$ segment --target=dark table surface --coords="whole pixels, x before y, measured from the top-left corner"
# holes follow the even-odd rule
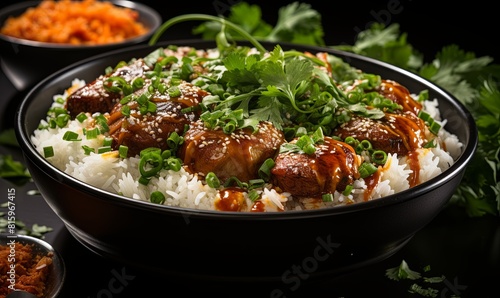
[[[0,203],[6,201],[9,189],[15,189],[15,197],[17,218],[30,226],[34,224],[50,226],[54,230],[44,235],[44,239],[60,252],[68,269],[61,297],[115,297],[190,296],[209,294],[218,296],[271,297],[280,291],[289,297],[423,297],[409,292],[411,284],[416,284],[424,288],[433,287],[437,297],[500,297],[500,218],[488,216],[477,218],[466,217],[464,210],[454,207],[446,207],[431,223],[415,234],[407,244],[394,254],[373,264],[340,275],[324,277],[320,279],[308,280],[307,276],[292,288],[290,284],[282,283],[243,283],[238,284],[221,281],[209,281],[161,276],[109,260],[96,255],[73,238],[57,215],[47,204],[42,196],[30,193],[37,188],[33,182],[20,186],[12,184],[6,180],[0,179]],[[11,127],[17,103],[21,100],[24,93],[15,89],[2,70],[0,76],[0,130]],[[444,276],[444,281],[435,284],[427,283],[420,279],[415,281],[409,280],[395,281],[385,277],[385,270],[397,266],[404,260],[414,270],[427,277]],[[0,154],[10,154],[17,160],[22,161],[22,153],[15,147],[0,146]],[[386,6],[373,6],[372,10],[366,10],[365,16],[369,20],[377,16],[382,17]],[[393,21],[401,22],[405,16],[411,16],[408,9],[398,14],[392,14]],[[464,40],[459,36],[443,35],[441,44],[447,44],[449,40]],[[343,43],[342,36],[337,36],[333,43]],[[410,7],[413,3],[408,0],[405,7]],[[424,272],[425,266],[430,266],[430,271]],[[163,11],[168,18],[167,8],[163,7]],[[352,35],[352,32],[344,32],[343,36]],[[149,253],[146,247],[140,253]],[[435,52],[436,44],[430,51]],[[481,51],[480,55],[488,54]],[[430,18],[428,22],[436,21]]]

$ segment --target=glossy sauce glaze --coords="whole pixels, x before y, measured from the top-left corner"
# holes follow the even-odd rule
[[[271,171],[272,177],[272,183],[283,191],[291,193],[293,196],[306,197],[320,197],[326,193],[332,193],[336,191],[342,191],[349,185],[361,176],[358,171],[360,161],[354,149],[348,144],[326,136],[324,142],[316,146],[316,151],[311,155],[299,152],[287,152],[278,155],[275,160],[275,165]]]
[[[122,104],[118,103],[114,106],[108,117],[109,132],[113,139],[112,147],[117,150],[121,144],[128,147],[128,156],[134,156],[140,153],[140,151],[146,148],[153,147],[161,148],[163,150],[170,149],[167,144],[167,140],[171,133],[175,132],[182,136],[184,129],[199,118],[199,112],[183,112],[182,109],[198,105],[207,92],[189,83],[184,82],[177,86],[181,93],[179,96],[172,97],[167,94],[154,93],[151,100],[156,106],[156,113],[151,113],[141,114],[138,110],[138,103],[134,101],[127,104],[130,109],[130,115],[126,116],[122,113]]]
[[[218,178],[224,181],[232,177],[235,177],[244,182],[258,178],[258,169],[267,158],[274,158],[281,144],[285,142],[284,136],[282,132],[274,127],[270,122],[263,122],[258,125],[257,131],[253,131],[249,128],[239,129],[229,134],[225,133],[221,128],[213,129],[207,129],[200,120],[191,124],[190,128],[186,132],[184,136],[184,142],[178,154],[190,172],[205,176],[210,172],[215,173]]]

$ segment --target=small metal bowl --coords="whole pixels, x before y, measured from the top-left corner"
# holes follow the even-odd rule
[[[53,298],[57,297],[61,290],[66,276],[65,264],[60,254],[48,243],[40,239],[31,236],[19,235],[8,235],[2,234],[0,237],[0,246],[8,246],[9,244],[17,242],[26,245],[31,245],[33,248],[33,254],[45,256],[50,254],[52,258],[52,262],[48,278],[46,284],[45,294],[44,297],[49,298]],[[15,297],[32,297],[27,292],[17,291],[15,292],[11,292],[7,297],[11,297],[11,294],[14,293]]]

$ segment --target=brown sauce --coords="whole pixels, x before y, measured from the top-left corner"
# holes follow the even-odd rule
[[[246,208],[246,201],[242,190],[234,187],[229,187],[231,188],[226,188],[219,190],[219,194],[220,198],[214,202],[215,208],[220,211],[241,211]]]
[[[376,172],[369,176],[365,178],[364,179],[366,187],[364,194],[364,201],[368,201],[370,198],[372,193],[379,182],[381,172],[379,168]]]
[[[273,184],[290,193],[295,196],[304,197],[320,197],[326,193],[332,193],[336,190],[343,191],[347,185],[352,184],[354,180],[360,177],[358,170],[358,158],[353,148],[344,142],[338,141],[329,137],[325,137],[325,142],[317,147],[316,152],[310,155],[302,153],[287,153],[279,154],[275,161],[275,165],[271,172],[273,177]]]

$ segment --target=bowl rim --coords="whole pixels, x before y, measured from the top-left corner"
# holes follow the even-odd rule
[[[15,131],[24,155],[31,160],[46,173],[50,172],[54,176],[65,178],[65,183],[82,191],[90,194],[99,199],[113,201],[113,204],[124,205],[159,213],[170,212],[193,216],[209,216],[227,219],[242,219],[247,218],[267,220],[271,219],[275,220],[297,218],[301,219],[319,217],[327,215],[351,213],[391,205],[401,204],[416,198],[435,189],[464,172],[468,164],[471,160],[477,148],[478,140],[478,133],[474,118],[470,112],[455,96],[432,82],[416,74],[391,64],[372,58],[349,52],[318,46],[301,45],[283,42],[279,43],[282,47],[306,48],[313,51],[323,51],[362,61],[388,70],[397,72],[432,89],[465,115],[469,129],[469,143],[463,143],[463,148],[461,154],[449,168],[435,177],[423,183],[394,194],[373,200],[347,205],[308,210],[289,210],[285,212],[251,212],[223,211],[188,208],[175,206],[160,205],[123,196],[106,191],[85,183],[54,167],[35,150],[30,140],[30,136],[25,133],[23,112],[27,109],[35,93],[45,85],[64,73],[90,63],[94,61],[122,53],[131,53],[148,48],[152,50],[156,47],[165,47],[169,45],[181,45],[203,44],[215,46],[215,42],[201,39],[182,39],[178,40],[165,40],[152,45],[136,45],[110,51],[93,56],[72,64],[54,73],[41,81],[32,88],[22,100],[16,113]],[[272,45],[278,43],[263,42],[263,45]]]
[[[48,49],[60,49],[64,50],[77,49],[105,49],[109,47],[113,47],[119,45],[129,45],[144,41],[150,38],[162,23],[162,18],[158,11],[143,3],[135,2],[127,0],[106,0],[106,2],[110,2],[117,6],[133,9],[141,15],[147,16],[148,20],[152,25],[145,34],[126,39],[122,41],[103,44],[91,45],[75,45],[69,44],[44,42],[20,38],[7,35],[0,33],[0,40],[10,43],[30,47],[38,47]],[[31,0],[15,3],[0,9],[0,19],[5,15],[5,20],[15,12],[19,12],[23,13],[26,9],[36,6],[44,0]],[[2,22],[0,26],[4,26]]]
[[[46,293],[51,296],[43,296],[49,298],[54,298],[58,296],[61,292],[66,278],[66,265],[60,253],[50,244],[42,239],[27,235],[19,234],[13,235],[0,233],[0,243],[6,245],[9,240],[14,240],[18,243],[29,244],[34,245],[41,248],[48,253],[53,253],[53,258],[57,259],[59,265],[57,270],[58,270],[61,276],[60,280],[58,280],[56,285],[51,293]]]

